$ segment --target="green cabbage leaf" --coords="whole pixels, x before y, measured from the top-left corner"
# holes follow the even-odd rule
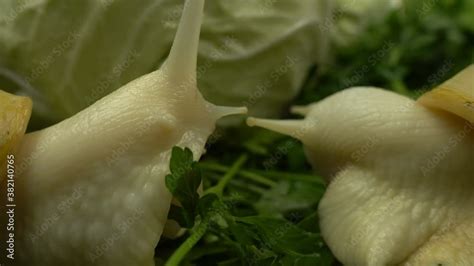
[[[157,69],[168,54],[177,26],[184,1],[165,0],[1,0],[0,5],[0,89],[32,97],[34,101],[33,127],[43,127],[71,116],[117,88],[140,76]],[[325,21],[329,6],[326,0],[254,0],[207,0],[201,39],[198,63],[198,84],[205,97],[216,104],[225,105],[248,105],[252,114],[262,116],[277,116],[298,93],[311,67],[320,62],[326,53],[327,41],[319,26]]]

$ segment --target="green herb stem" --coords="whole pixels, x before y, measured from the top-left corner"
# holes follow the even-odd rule
[[[241,189],[247,191],[252,192],[259,195],[267,191],[259,186],[248,183],[243,180],[238,180],[234,179],[229,182],[227,186],[232,186],[236,188],[237,189]],[[222,178],[221,177],[217,177],[210,174],[206,174],[206,177],[213,180],[218,181]]]
[[[225,188],[232,178],[236,175],[247,160],[248,156],[246,154],[242,154],[236,161],[228,170],[219,182],[214,186],[206,190],[204,194],[214,193],[220,197],[222,197]]]
[[[202,220],[196,227],[196,228],[191,235],[187,238],[185,242],[179,246],[179,247],[168,260],[165,264],[165,266],[179,266],[181,262],[184,258],[199,241],[204,235],[207,231],[209,225],[209,221],[207,220]]]
[[[280,180],[283,179],[297,181],[301,181],[320,184],[325,186],[325,182],[319,177],[314,175],[307,174],[293,173],[284,172],[280,171],[258,170],[249,170],[249,171],[256,173],[260,175],[263,175]]]
[[[399,79],[396,79],[391,82],[391,85],[394,91],[399,93],[403,95],[411,96],[412,94],[412,93],[406,86],[403,82],[403,81]]]
[[[276,182],[256,173],[244,170],[238,170],[237,174],[247,179],[266,186],[272,187],[276,185]],[[204,169],[225,173],[229,171],[230,169],[231,168],[217,163],[209,163],[203,162],[198,165]]]
[[[278,171],[260,170],[253,169],[249,170],[239,170],[237,174],[243,177],[261,184],[266,185],[271,187],[276,185],[276,182],[266,177],[273,178],[279,180],[283,179],[295,181],[301,181],[322,184],[320,185],[325,185],[325,183],[322,179],[317,176],[308,174],[292,173]],[[203,168],[203,169],[225,173],[231,169],[229,167],[217,163],[211,162],[200,162],[198,166]]]

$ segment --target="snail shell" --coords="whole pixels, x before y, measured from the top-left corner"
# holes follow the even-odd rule
[[[32,102],[29,98],[21,96],[16,96],[0,90],[0,155],[1,157],[0,164],[3,170],[8,154],[14,153],[15,148],[25,133],[32,110]],[[0,174],[3,180],[4,170]]]
[[[470,65],[452,78],[446,81],[436,88],[426,93],[419,98],[417,102],[429,107],[441,109],[455,114],[467,120],[472,123],[474,123],[474,65]]]

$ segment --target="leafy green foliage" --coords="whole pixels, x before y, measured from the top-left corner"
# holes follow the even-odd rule
[[[307,232],[288,221],[281,219],[262,216],[254,216],[252,217],[246,217],[238,218],[237,221],[246,224],[252,231],[254,236],[259,236],[254,238],[259,240],[262,246],[265,246],[275,252],[290,255],[308,255],[319,249],[323,245],[321,236],[318,234]]]
[[[299,263],[314,263],[311,265],[331,265],[333,260],[330,252],[324,245],[319,234],[307,231],[300,227],[292,221],[286,219],[261,216],[234,217],[233,221],[229,221],[229,227],[224,231],[220,233],[223,237],[224,241],[238,251],[240,255],[240,262],[246,265],[293,265],[292,263],[299,261]]]
[[[180,203],[182,207],[173,206],[170,211],[170,218],[176,220],[182,227],[191,228],[194,224],[194,219],[196,215],[198,206],[199,196],[197,192],[202,180],[200,171],[193,159],[193,155],[191,150],[187,148],[174,147],[172,150],[172,154],[170,162],[170,171],[172,172],[165,177],[166,185],[172,194]]]
[[[275,216],[283,216],[290,212],[310,210],[316,207],[325,190],[325,186],[317,183],[313,183],[298,181],[285,181],[277,182],[277,185],[262,193],[261,197],[254,205],[257,210],[264,215]]]
[[[199,200],[198,207],[198,212],[201,217],[204,217],[213,215],[217,212],[221,211],[226,208],[225,207],[219,199],[217,195],[212,193],[210,193],[205,195]]]
[[[360,33],[357,38],[350,46],[336,47],[334,51],[335,57],[331,64],[315,69],[306,84],[296,104],[307,104],[321,99],[338,91],[354,86],[376,86],[396,91],[412,97],[418,97],[422,92],[432,88],[473,62],[474,58],[474,27],[472,21],[474,8],[471,0],[454,1],[450,0],[440,0],[438,1],[404,1],[402,10],[392,12],[383,20],[379,23],[370,25],[366,31]]]
[[[241,169],[247,156],[240,156],[231,167],[202,167],[204,180],[213,171],[224,170],[225,178],[219,178],[217,184],[207,187],[202,198],[196,198],[200,178],[197,169],[200,165],[195,163],[190,150],[174,147],[170,164],[171,173],[166,178],[167,186],[176,198],[183,204],[183,208],[174,207],[179,213],[172,209],[168,218],[177,219],[181,225],[192,226],[192,233],[170,258],[167,265],[174,265],[178,261],[188,263],[208,265],[216,263],[223,265],[243,264],[248,265],[293,265],[332,265],[332,256],[325,246],[317,228],[317,218],[313,216],[318,202],[323,192],[324,187],[317,177],[295,175],[288,173],[267,172],[274,177],[282,177],[283,180],[276,180],[256,172]],[[252,195],[244,194],[245,189],[236,185],[240,175],[249,176],[253,175],[255,184],[256,192]],[[203,237],[199,244],[208,247],[214,247],[214,244],[219,243],[219,248],[202,249],[197,247],[189,252],[185,248]],[[226,193],[221,193],[224,184]],[[204,235],[202,229],[207,228]]]

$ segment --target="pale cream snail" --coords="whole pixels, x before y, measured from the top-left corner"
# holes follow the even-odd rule
[[[203,14],[204,0],[187,0],[181,20],[169,57],[160,69],[134,80],[72,117],[46,129],[24,135],[21,141],[17,141],[25,130],[31,107],[27,99],[8,96],[8,104],[18,100],[21,104],[15,113],[1,105],[1,113],[15,114],[14,120],[1,128],[1,134],[13,135],[1,144],[2,160],[14,144],[18,144],[15,164],[17,168],[16,176],[17,210],[16,249],[15,260],[22,265],[116,265],[137,266],[154,265],[154,250],[163,232],[172,198],[165,185],[164,176],[169,173],[171,150],[174,146],[187,147],[192,151],[196,160],[202,155],[206,141],[215,128],[215,122],[223,116],[246,113],[246,108],[223,107],[209,103],[203,98],[196,85],[196,67],[200,27]],[[4,102],[5,95],[0,93],[0,99]]]
[[[249,118],[247,124],[265,128],[295,137],[301,140],[305,146],[308,159],[317,170],[331,181],[319,207],[320,223],[323,236],[334,254],[345,265],[474,265],[474,124],[474,66],[472,65],[435,89],[422,95],[417,101],[383,89],[363,87],[347,89],[310,106],[293,108],[294,112],[306,116],[303,120],[280,121],[263,119]]]

